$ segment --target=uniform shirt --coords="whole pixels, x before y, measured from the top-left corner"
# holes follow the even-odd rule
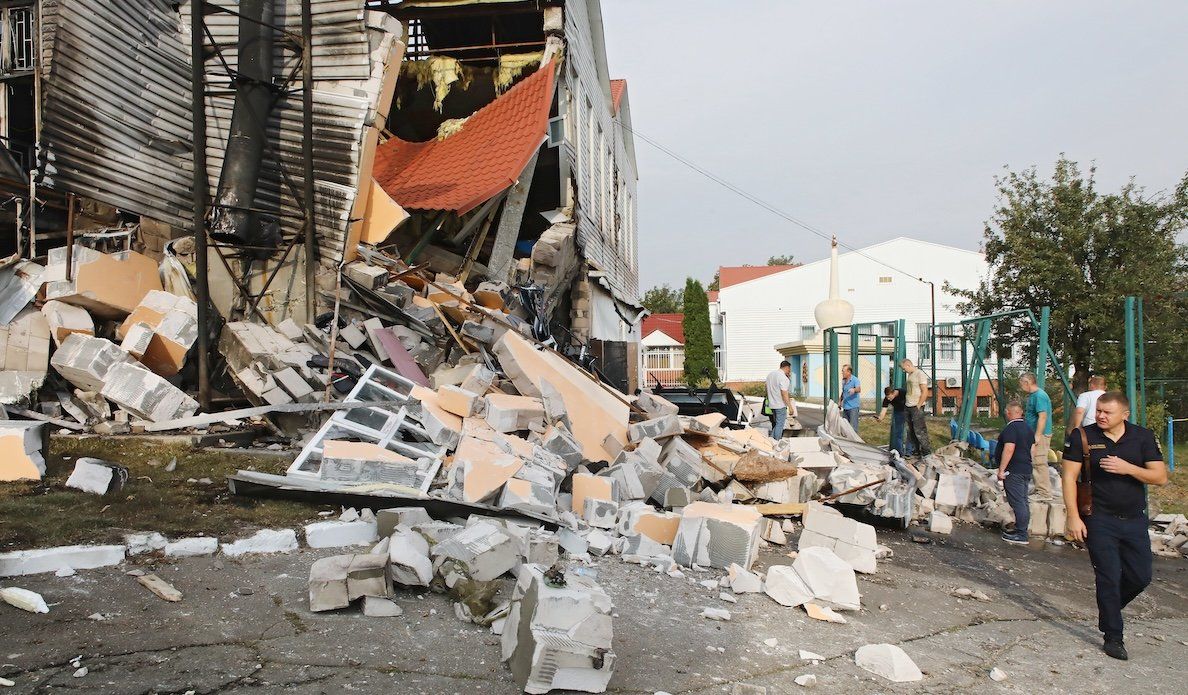
[[[1033,430],[1037,430],[1038,418],[1039,413],[1043,412],[1047,413],[1044,430],[1041,434],[1046,436],[1050,436],[1052,432],[1052,405],[1051,400],[1047,393],[1042,389],[1038,390],[1030,394],[1027,400],[1025,408],[1025,418],[1028,424]]]
[[[1087,426],[1095,423],[1096,407],[1096,403],[1099,397],[1104,394],[1104,390],[1097,389],[1085,392],[1079,395],[1076,407],[1084,409],[1081,426]]]
[[[902,412],[906,410],[906,397],[903,389],[892,390],[896,394],[893,399],[885,396],[882,402],[882,408],[891,407],[894,412]]]
[[[1092,424],[1083,428],[1090,450],[1090,464],[1093,510],[1124,517],[1146,515],[1146,486],[1134,477],[1106,472],[1100,465],[1101,459],[1109,455],[1117,456],[1130,463],[1142,467],[1146,462],[1163,460],[1163,456],[1153,431],[1126,421],[1124,434],[1115,442],[1109,439],[1097,424]],[[1074,430],[1067,433],[1063,459],[1083,463],[1083,445],[1079,433]]]
[[[842,388],[843,401],[842,405],[843,409],[858,409],[860,406],[860,393],[850,393],[850,389],[856,389],[860,387],[860,380],[853,375],[843,383]]]
[[[1022,419],[1017,419],[1009,422],[1000,433],[995,453],[995,464],[1001,465],[1004,445],[1011,443],[1015,444],[1015,448],[1006,469],[1011,475],[1029,475],[1033,472],[1031,450],[1035,437],[1034,430]]]
[[[921,396],[927,388],[927,378],[922,370],[918,370],[906,375],[907,393],[906,395],[907,407],[918,407]]]
[[[773,410],[777,409],[788,408],[781,391],[788,391],[790,387],[790,378],[784,374],[782,370],[778,369],[771,372],[766,379],[766,386],[767,398],[769,406]]]

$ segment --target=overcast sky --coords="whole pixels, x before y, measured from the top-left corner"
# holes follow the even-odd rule
[[[1150,190],[1168,190],[1188,168],[1188,41],[1188,0],[903,1],[697,0],[602,0],[611,75],[628,79],[634,129],[784,211],[855,246],[905,235],[976,250],[994,201],[993,178],[1005,165],[1015,169],[1036,165],[1047,174],[1061,151],[1086,165],[1096,161],[1100,187],[1114,190],[1132,176]],[[701,176],[637,138],[641,291],[658,283],[682,284],[687,274],[708,282],[719,265],[764,264],[769,256],[790,253],[807,262],[827,255],[829,244]]]

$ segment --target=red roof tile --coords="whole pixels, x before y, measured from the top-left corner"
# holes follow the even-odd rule
[[[759,266],[719,267],[719,288],[722,289],[745,282],[800,266],[790,265]]]
[[[685,341],[683,330],[683,313],[671,313],[669,314],[653,314],[644,318],[642,324],[642,336],[645,337],[658,330],[683,345]]]
[[[624,79],[614,79],[610,81],[610,88],[612,112],[614,114],[618,113],[623,94],[625,93],[627,86],[627,81]]]
[[[554,89],[555,62],[550,62],[489,104],[471,115],[459,132],[445,139],[416,143],[393,137],[377,148],[373,176],[386,193],[403,207],[416,210],[446,210],[464,214],[513,185],[545,137]]]

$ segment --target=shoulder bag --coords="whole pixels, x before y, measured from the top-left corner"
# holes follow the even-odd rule
[[[1086,434],[1083,428],[1077,426],[1076,431],[1081,438],[1082,450],[1082,468],[1076,483],[1076,501],[1079,514],[1083,517],[1092,515],[1092,486],[1090,449]]]

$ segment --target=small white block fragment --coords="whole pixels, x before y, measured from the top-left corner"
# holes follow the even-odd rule
[[[0,589],[0,599],[12,606],[33,613],[48,613],[49,609],[42,596],[35,592],[21,588],[13,587]]]
[[[865,645],[857,650],[854,657],[856,665],[865,670],[893,682],[915,682],[923,679],[923,674],[909,656],[898,646],[886,643]]]
[[[989,677],[993,680],[997,682],[1005,681],[1008,677],[1006,673],[998,667],[993,667],[989,673]]]
[[[777,646],[778,642],[778,638],[768,638],[763,641],[766,646],[773,648]]]
[[[365,616],[372,617],[400,617],[403,613],[403,609],[393,601],[385,598],[370,596],[363,596],[362,611]]]
[[[725,601],[729,603],[737,603],[737,598],[729,593],[723,592],[719,592],[719,599]]]
[[[825,657],[807,650],[799,650],[799,658],[802,660],[812,661],[817,662],[825,660]]]
[[[195,557],[212,555],[218,550],[219,542],[216,537],[190,537],[168,543],[164,549],[166,557]]]
[[[706,607],[702,610],[701,617],[718,621],[729,621],[731,618],[731,613],[725,609],[711,608]]]
[[[798,686],[805,687],[814,687],[817,683],[817,676],[813,674],[805,674],[795,678],[794,681]]]

